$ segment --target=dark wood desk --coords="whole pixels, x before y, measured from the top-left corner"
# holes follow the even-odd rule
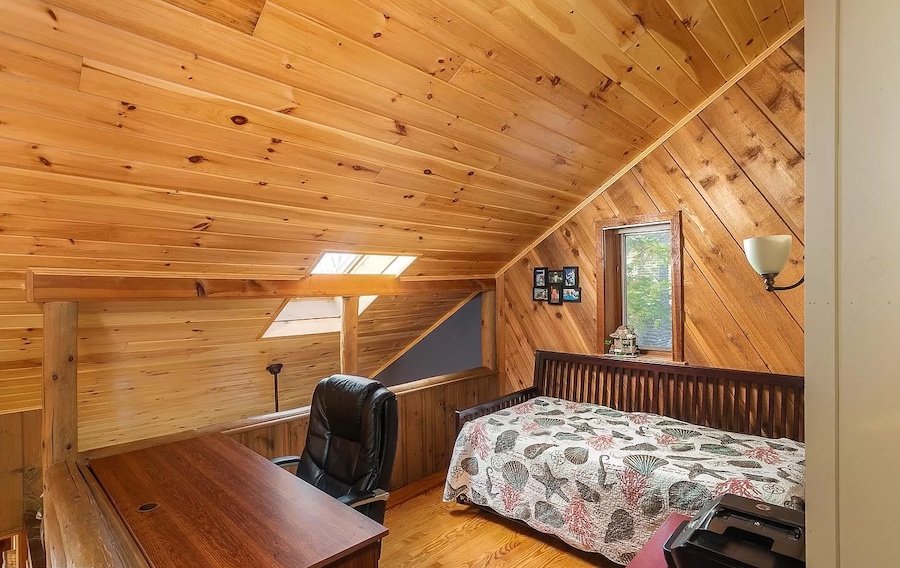
[[[682,521],[690,520],[690,517],[673,513],[667,519],[635,557],[625,568],[667,568],[667,564],[664,556],[663,546]]]
[[[316,568],[323,567],[362,568],[377,567],[381,540],[387,533],[387,529],[271,463],[251,450],[219,433],[94,460],[90,466],[150,564],[156,568],[191,567],[269,567]]]

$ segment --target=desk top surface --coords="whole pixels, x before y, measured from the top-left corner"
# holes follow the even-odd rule
[[[157,568],[180,566],[320,568],[386,536],[387,529],[315,488],[228,437],[215,434],[93,460],[90,465],[109,497],[150,563]]]

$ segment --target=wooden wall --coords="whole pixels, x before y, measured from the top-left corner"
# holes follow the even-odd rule
[[[483,368],[419,381],[391,388],[398,394],[399,438],[396,459],[392,476],[391,490],[410,483],[447,468],[455,437],[455,411],[485,402],[498,396],[498,372]],[[287,455],[300,455],[305,443],[308,414],[290,421],[229,434],[233,438],[268,458]]]
[[[23,529],[26,515],[33,519],[40,502],[41,489],[41,411],[29,411],[0,415],[0,536],[4,536]]]
[[[24,269],[40,267],[224,277],[297,278],[326,249],[421,254],[409,275],[418,278],[489,276],[724,84],[803,21],[803,2],[669,0],[609,2],[607,11],[569,0],[571,6],[528,0],[383,2],[379,0],[204,2],[189,0],[10,0],[0,6],[0,415],[40,408],[41,308],[24,302]],[[303,404],[313,379],[336,369],[336,335],[256,342],[256,335],[277,305],[236,303],[180,306],[82,306],[80,405],[82,449],[158,435],[269,410],[267,362],[284,360],[284,404]],[[435,298],[398,302],[386,298],[370,308],[371,326],[360,325],[362,367],[374,369],[465,298]],[[790,366],[798,357],[770,363],[770,348],[740,313],[726,279],[703,274],[722,302],[696,307],[688,325],[728,327],[717,335],[689,334],[693,352],[714,358],[702,340],[735,333],[732,350],[751,365]],[[533,306],[524,300],[501,308],[521,313],[507,319],[507,366],[528,367],[537,329],[564,338],[568,349],[588,343],[589,312],[540,308],[547,321],[528,315]],[[596,216],[650,208],[651,194],[621,189],[640,182],[633,173],[595,204]],[[557,261],[591,242],[581,229],[585,212],[562,231],[582,235],[578,244],[564,245]],[[798,335],[776,318],[771,344]],[[717,261],[696,248],[693,269],[708,270]],[[784,199],[785,219],[797,212],[787,195],[768,187],[772,199]],[[512,283],[507,297],[530,298],[525,285]],[[528,271],[516,266],[506,281]],[[555,255],[544,244],[535,254]],[[803,326],[794,306],[795,329]]]
[[[0,270],[0,413],[39,409],[41,405],[41,379],[42,333],[43,322],[40,306],[26,303],[24,287],[24,273],[4,271]]]
[[[79,321],[79,447],[83,450],[148,438],[274,411],[273,379],[264,367],[273,362],[282,362],[285,368],[279,378],[280,408],[284,410],[308,405],[316,381],[339,371],[339,333],[257,340],[280,304],[280,300],[201,300],[197,301],[82,303]],[[360,317],[360,374],[368,375],[419,336],[424,330],[470,296],[464,295],[380,296]]]
[[[685,356],[690,364],[803,375],[803,288],[775,294],[765,292],[761,280],[747,263],[741,247],[744,238],[769,234],[793,234],[794,242],[790,262],[778,283],[793,283],[803,274],[804,208],[804,79],[803,34],[799,33],[572,219],[503,275],[501,284],[501,347],[504,388],[509,391],[531,384],[535,349],[596,353],[597,340],[596,253],[596,220],[665,211],[682,210],[684,239]],[[555,306],[531,301],[532,266],[580,266],[583,303]]]
[[[401,432],[392,482],[392,488],[400,487],[446,469],[449,464],[452,448],[456,439],[455,422],[455,411],[482,403],[497,397],[499,393],[498,372],[486,369],[478,369],[468,373],[457,373],[461,380],[445,381],[429,386],[427,379],[418,385],[410,384],[412,388],[394,387],[398,397]]]

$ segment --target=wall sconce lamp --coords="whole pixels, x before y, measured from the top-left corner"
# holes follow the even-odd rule
[[[746,239],[744,239],[744,250],[749,263],[764,280],[766,290],[770,292],[788,290],[798,287],[804,282],[805,276],[793,285],[782,287],[775,286],[774,280],[786,265],[790,254],[792,237],[788,235],[773,235]]]
[[[278,374],[283,370],[283,364],[279,363],[274,363],[266,366],[266,371],[273,375],[274,381],[274,388],[275,410],[277,413],[279,410],[279,404],[278,381]]]

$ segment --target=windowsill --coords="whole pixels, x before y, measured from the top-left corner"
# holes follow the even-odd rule
[[[602,354],[601,357],[608,359],[627,361],[632,361],[654,363],[661,363],[679,365],[686,365],[686,361],[674,361],[671,355],[646,354],[633,357],[607,354]]]

